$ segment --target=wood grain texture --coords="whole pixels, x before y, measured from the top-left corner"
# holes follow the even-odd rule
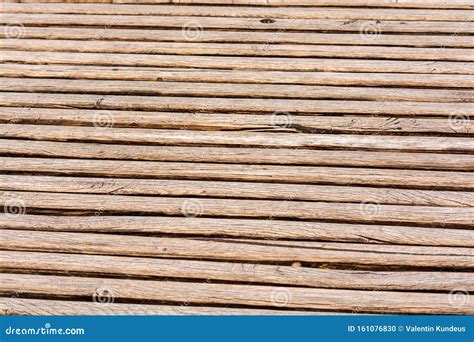
[[[458,272],[379,272],[344,270],[270,265],[172,259],[134,258],[127,257],[49,253],[0,251],[0,267],[4,272],[19,271],[39,271],[51,274],[91,274],[95,276],[115,276],[161,278],[165,277],[201,280],[245,282],[267,284],[295,285],[324,288],[341,288],[379,290],[400,290],[421,291],[426,290],[449,291],[455,288],[462,288],[471,292],[474,288],[474,274]]]
[[[468,120],[460,116],[458,123],[455,116],[444,118],[420,118],[355,116],[310,115],[293,115],[289,113],[279,112],[270,115],[250,114],[215,113],[155,112],[131,111],[109,111],[105,112],[98,110],[50,109],[40,108],[0,107],[0,122],[14,124],[35,124],[97,126],[101,118],[110,120],[107,124],[114,127],[160,128],[173,129],[209,130],[265,132],[326,133],[368,133],[377,132],[390,134],[411,133],[419,133],[432,134],[436,133],[449,134],[474,134],[474,125]],[[369,88],[368,93],[373,89]]]
[[[374,167],[389,168],[416,169],[458,171],[474,171],[474,156],[470,154],[424,153],[342,150],[299,149],[226,147],[166,146],[127,145],[113,144],[62,142],[8,139],[0,139],[0,151],[1,155],[20,156],[97,159],[161,161],[205,162],[220,163],[298,165]]]
[[[387,88],[363,87],[324,86],[259,84],[211,83],[183,82],[135,81],[78,80],[35,79],[16,78],[0,78],[0,91],[25,92],[40,93],[45,92],[49,93],[114,94],[174,96],[206,97],[213,93],[213,97],[248,98],[266,98],[327,99],[350,100],[381,101],[393,102],[400,101],[411,102],[442,102],[446,103],[455,102],[474,102],[474,90],[456,90]]]
[[[412,74],[381,73],[307,72],[301,71],[297,72],[287,71],[258,71],[206,69],[161,68],[141,67],[121,67],[61,65],[39,65],[29,64],[25,65],[4,63],[0,65],[0,76],[6,77],[88,79],[143,81],[183,82],[232,83],[283,84],[325,85],[338,86],[342,85],[349,86],[390,86],[439,88],[474,88],[474,81],[472,76],[468,75],[416,73]]]
[[[177,0],[94,0],[92,1],[97,3],[138,4],[176,4],[223,5],[256,5],[268,7],[275,6],[298,6],[319,7],[332,6],[347,7],[347,0],[269,0]],[[403,2],[388,0],[355,0],[350,2],[351,7],[365,7],[388,8],[423,8],[446,9],[470,9],[474,7],[469,0],[405,0]],[[48,3],[65,2],[69,3],[74,2],[74,3],[91,2],[91,0],[43,0],[42,2]],[[6,2],[13,2],[28,3],[35,2],[35,0],[6,0]]]
[[[349,203],[341,203],[336,206],[331,203],[321,202],[293,201],[289,200],[285,201],[245,200],[198,198],[200,199],[173,197],[145,197],[139,196],[76,194],[32,192],[12,192],[4,191],[0,196],[0,200],[3,205],[8,207],[11,202],[21,201],[26,211],[36,208],[47,209],[100,212],[123,212],[144,213],[177,216],[202,216],[299,219],[312,220],[332,220],[350,222],[396,223],[460,227],[471,228],[474,217],[474,207],[447,207],[382,205],[377,203],[365,202],[361,204]]]
[[[297,44],[311,44],[377,46],[438,47],[468,48],[474,46],[469,36],[457,35],[449,35],[421,34],[408,35],[392,33],[388,35],[381,34],[375,39],[369,39],[361,33],[322,33],[309,31],[303,32],[292,32],[281,30],[274,32],[258,31],[223,31],[206,29],[205,34],[193,36],[192,42],[215,43],[257,43],[264,44],[264,47],[257,45],[256,47],[264,51],[268,44],[278,43]],[[182,30],[172,29],[161,29],[145,30],[132,28],[122,29],[111,27],[107,28],[83,27],[33,27],[29,26],[22,29],[23,39],[65,39],[88,40],[147,41],[191,42]],[[0,30],[0,37],[7,37],[5,30]],[[367,25],[371,28],[373,23],[369,21]],[[364,9],[364,14],[368,10]]]
[[[0,48],[5,50],[77,52],[84,53],[111,53],[180,55],[243,56],[267,56],[290,57],[322,57],[345,58],[380,58],[402,60],[464,61],[471,62],[474,58],[474,52],[470,49],[442,48],[422,48],[398,47],[316,45],[287,45],[266,43],[262,45],[209,43],[201,43],[135,42],[107,41],[89,41],[85,44],[76,40],[68,40],[20,39],[5,39],[0,41]]]
[[[181,28],[187,25],[192,21],[198,21],[201,28],[222,29],[267,30],[278,30],[283,29],[287,30],[308,31],[340,31],[359,32],[364,22],[335,19],[277,19],[270,22],[256,18],[216,17],[202,17],[198,19],[191,16],[139,16],[129,15],[123,16],[93,15],[43,14],[20,14],[4,13],[0,19],[1,24],[21,23],[26,26],[35,25],[65,25],[88,26],[103,26],[163,28]],[[377,24],[382,32],[425,33],[432,33],[465,34],[474,32],[474,23],[467,21],[450,22],[440,21],[423,21],[377,20]]]
[[[269,199],[313,201],[344,202],[367,202],[383,204],[422,205],[437,206],[474,207],[474,193],[463,191],[438,191],[344,186],[312,185],[266,183],[265,184],[249,182],[173,180],[144,179],[104,178],[74,177],[65,177],[0,175],[0,189],[10,191],[32,191],[95,194],[132,195],[175,196],[189,196],[227,198]]]
[[[7,51],[0,53],[0,62],[5,63],[54,64],[117,66],[164,67],[193,68],[210,68],[242,70],[293,71],[355,72],[379,72],[412,73],[455,74],[461,74],[470,75],[474,74],[474,63],[464,62],[424,61],[413,61],[350,59],[312,58],[300,58],[296,64],[293,58],[271,57],[203,56],[156,55],[152,58],[146,54],[77,53],[57,52]]]
[[[235,17],[258,18],[265,16],[276,18],[301,19],[371,19],[428,21],[469,21],[472,14],[469,10],[452,10],[448,11],[427,9],[380,9],[342,8],[300,8],[296,7],[288,8],[251,7],[237,6],[232,7],[212,6],[197,6],[163,5],[159,6],[149,5],[111,5],[89,4],[62,4],[32,3],[27,5],[3,3],[2,8],[5,13],[44,14],[87,14],[91,15],[104,14],[112,15],[181,16],[214,17]]]
[[[64,159],[42,158],[0,158],[0,171],[23,172],[64,175],[79,175],[117,177],[207,180],[241,181],[316,184],[358,185],[387,186],[396,186],[408,188],[437,188],[463,190],[472,190],[474,186],[474,181],[472,173],[460,172],[426,171],[356,168],[288,166],[199,163],[194,163],[192,170],[186,163],[172,162],[121,161],[109,160],[96,160]]]
[[[5,0],[0,6],[0,132],[0,302],[0,314],[35,315],[132,315],[407,314],[474,314],[474,226],[474,130],[470,118],[474,112],[474,54],[472,0],[351,0],[94,0]],[[461,292],[462,306],[452,301]],[[103,294],[108,305],[96,303]]]
[[[43,215],[0,215],[0,228],[22,230],[61,232],[125,234],[160,236],[168,234],[179,236],[232,237],[244,237],[248,238],[327,241],[344,242],[399,244],[405,245],[463,246],[472,247],[472,230],[401,226],[350,224],[308,221],[237,219],[194,217],[190,219],[186,217],[142,216],[109,216],[98,210],[98,215],[88,216],[65,216]]]
[[[186,301],[192,303],[234,304],[248,306],[261,306],[270,308],[275,307],[275,293],[283,293],[291,299],[282,304],[276,301],[276,305],[291,308],[317,310],[332,308],[330,310],[359,310],[363,312],[384,313],[390,312],[405,313],[428,313],[439,312],[447,314],[472,314],[474,307],[470,304],[463,306],[454,306],[450,304],[448,294],[438,293],[420,293],[381,291],[363,291],[262,286],[239,285],[204,284],[175,282],[111,279],[50,276],[5,274],[0,274],[0,291],[4,293],[11,293],[17,291],[21,294],[29,294],[48,293],[54,296],[91,296],[96,293],[98,288],[107,288],[113,295],[115,299],[122,299],[131,298],[139,300],[172,301],[177,303]],[[401,304],[399,300],[400,296],[404,297],[408,304]]]
[[[470,152],[474,151],[474,141],[467,137],[436,137],[398,136],[343,134],[295,134],[284,132],[277,134],[265,132],[232,132],[181,130],[126,128],[116,128],[110,127],[114,121],[113,114],[105,111],[95,116],[92,127],[39,125],[0,124],[0,137],[5,138],[44,140],[57,141],[75,141],[129,143],[163,145],[213,145],[294,148],[314,148],[347,149],[388,150],[401,151]],[[282,114],[285,119],[291,120],[291,115]],[[446,120],[448,126],[450,120]]]
[[[1,243],[4,250],[53,252],[152,257],[238,261],[289,263],[295,262],[320,263],[355,265],[403,266],[463,269],[472,269],[474,265],[474,248],[460,247],[409,246],[324,242],[302,242],[259,240],[253,240],[198,238],[172,238],[129,236],[125,239],[121,236],[105,234],[11,230],[0,230]]]
[[[77,94],[2,92],[0,96],[0,106],[8,106],[97,109],[114,110],[176,111],[199,112],[262,112],[266,113],[287,112],[294,114],[323,113],[351,114],[390,115],[410,116],[417,115],[447,116],[466,115],[474,110],[474,102],[464,103],[420,102],[402,102],[339,100],[275,99],[227,98],[197,97],[180,97],[178,102],[174,96],[161,96],[157,97],[145,96],[107,95]]]
[[[187,302],[180,305],[156,305],[115,303],[107,303],[104,305],[91,301],[50,300],[17,298],[16,296],[11,298],[0,297],[0,315],[41,315],[54,316],[59,315],[78,316],[127,315],[140,315],[138,316],[157,315],[217,315],[221,316],[248,315],[330,315],[335,313],[323,311],[307,311],[287,310],[255,309],[197,306],[191,306]]]

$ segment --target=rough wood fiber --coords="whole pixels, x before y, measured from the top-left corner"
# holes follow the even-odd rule
[[[473,3],[469,0],[351,0],[158,0],[45,0],[8,0],[0,5],[0,206],[0,314],[98,314],[211,314],[224,315],[380,313],[387,314],[474,314],[474,272],[474,150],[472,118],[474,111]],[[105,289],[111,303],[105,306],[93,301]],[[453,303],[453,295],[462,295],[462,303]]]
[[[228,305],[232,304],[250,307],[260,306],[271,308],[276,306],[273,298],[278,291],[286,294],[291,299],[282,304],[277,301],[276,305],[296,309],[325,310],[329,307],[333,310],[359,310],[363,312],[384,313],[389,312],[427,314],[437,312],[445,314],[472,314],[474,310],[472,304],[459,307],[454,306],[450,303],[448,294],[440,293],[430,293],[378,291],[363,291],[264,286],[216,284],[172,282],[168,281],[153,281],[50,276],[6,274],[0,274],[0,292],[8,294],[17,291],[21,294],[34,294],[47,293],[53,296],[91,296],[96,293],[98,288],[107,288],[116,299],[128,299],[162,301],[171,301],[177,303],[186,302],[204,304],[208,303]],[[404,297],[408,304],[399,302],[400,295]]]

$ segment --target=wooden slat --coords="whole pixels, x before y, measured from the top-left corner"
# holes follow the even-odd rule
[[[449,294],[433,293],[419,293],[380,291],[364,291],[262,286],[184,283],[176,282],[88,278],[49,276],[6,274],[0,274],[0,291],[4,293],[12,293],[20,289],[21,294],[38,294],[45,293],[55,296],[92,296],[100,288],[107,288],[116,299],[128,299],[200,303],[227,304],[262,307],[270,307],[280,306],[280,302],[275,302],[275,294],[282,294],[289,299],[282,305],[291,308],[325,310],[359,310],[363,312],[386,313],[432,313],[455,314],[473,314],[474,307],[471,303],[461,306],[455,306],[451,304]],[[404,303],[400,302],[400,296],[404,298]]]
[[[474,288],[474,273],[444,272],[379,272],[323,269],[315,268],[238,263],[169,259],[137,258],[109,256],[28,252],[0,251],[0,267],[3,272],[22,271],[36,271],[47,272],[51,274],[71,273],[76,274],[91,274],[95,276],[158,277],[167,277],[199,280],[209,280],[307,286],[327,288],[340,288],[382,290],[420,290],[449,291],[456,288],[461,288],[471,292]]]
[[[473,47],[474,44],[469,36],[457,35],[439,35],[419,34],[413,35],[391,34],[379,34],[376,39],[369,39],[361,33],[329,33],[307,32],[289,32],[281,30],[276,33],[263,31],[258,32],[248,31],[222,31],[206,29],[205,34],[196,34],[191,42],[224,43],[259,43],[268,44],[273,43],[306,44],[349,45],[411,46],[416,47]],[[80,40],[155,41],[190,42],[190,38],[183,34],[183,30],[169,29],[162,29],[146,30],[129,28],[125,29],[119,29],[111,27],[105,30],[101,28],[86,27],[24,27],[20,30],[23,39],[73,39]],[[0,33],[0,37],[8,37],[8,29],[2,29]],[[265,50],[265,46],[259,50]]]
[[[0,19],[0,24],[12,24],[21,23],[25,25],[61,25],[100,26],[137,27],[183,28],[193,22],[198,22],[200,27],[215,29],[273,30],[283,29],[287,30],[338,31],[359,32],[364,22],[335,19],[277,19],[272,22],[264,21],[258,18],[212,17],[202,17],[198,19],[191,16],[176,16],[172,17],[162,16],[139,16],[129,15],[123,16],[93,15],[43,14],[18,14],[4,13]],[[474,23],[467,21],[448,22],[444,21],[419,21],[377,20],[377,25],[382,32],[427,33],[436,33],[461,34],[474,32]]]
[[[358,100],[374,101],[437,102],[449,103],[454,102],[474,102],[474,90],[405,89],[399,88],[351,87],[318,86],[298,85],[211,83],[181,82],[135,81],[79,80],[8,78],[0,78],[0,91],[47,93],[112,94],[170,96],[191,96],[206,97],[212,94],[216,97],[245,98],[269,98],[276,99],[280,98]]]
[[[48,232],[13,230],[0,230],[2,249],[7,250],[115,255],[151,257],[169,257],[174,258],[244,261],[253,261],[287,263],[295,261],[313,263],[330,263],[356,265],[370,265],[432,267],[450,267],[454,269],[470,269],[474,267],[474,248],[458,247],[442,247],[422,246],[361,244],[322,242],[301,242],[262,240],[215,239],[207,238],[170,238],[127,236],[104,234]]]
[[[340,116],[320,116],[314,117],[282,113],[274,115],[235,114],[221,113],[197,113],[125,111],[109,111],[105,114],[99,110],[86,110],[39,108],[0,107],[0,122],[6,123],[25,124],[74,125],[93,126],[102,116],[111,120],[110,124],[116,127],[163,128],[201,130],[249,131],[300,132],[311,133],[342,132],[346,133],[359,132],[406,133],[419,133],[470,134],[474,133],[474,126],[467,118],[459,117],[460,122],[456,123],[454,118],[411,118]],[[277,120],[284,121],[279,124]]]
[[[319,312],[315,311],[275,310],[258,309],[232,308],[220,307],[190,306],[188,303],[179,305],[162,305],[128,304],[122,303],[118,304],[110,303],[103,305],[91,301],[85,302],[62,300],[29,299],[17,298],[10,298],[0,297],[0,314],[3,315],[66,315],[70,316],[85,315],[89,316],[108,315],[138,315],[142,316],[147,315],[217,315],[285,315],[331,315],[330,312],[323,311]]]
[[[71,158],[164,161],[207,162],[220,163],[302,165],[327,166],[347,166],[393,168],[459,171],[474,171],[474,156],[466,154],[416,153],[403,152],[363,151],[327,150],[251,148],[175,146],[156,146],[85,143],[39,141],[30,140],[0,139],[0,154],[14,156],[64,157]]]
[[[9,229],[59,232],[104,233],[162,235],[167,234],[193,236],[216,236],[260,238],[347,242],[399,244],[409,245],[460,246],[469,247],[473,246],[472,231],[459,229],[431,228],[407,226],[392,226],[330,223],[326,222],[311,222],[276,220],[233,219],[195,217],[191,219],[184,217],[156,217],[95,215],[86,217],[82,216],[25,215],[0,215],[0,228]]]
[[[474,63],[464,62],[420,61],[372,60],[359,59],[301,58],[295,64],[293,58],[262,57],[210,56],[153,55],[153,58],[146,54],[74,53],[54,52],[5,51],[0,54],[0,62],[5,63],[54,64],[91,65],[114,66],[180,67],[185,68],[211,68],[243,70],[303,71],[348,72],[386,72],[409,73],[458,74],[474,75]]]
[[[474,207],[439,207],[425,206],[377,205],[346,203],[335,204],[323,202],[277,201],[221,199],[201,198],[197,199],[176,197],[156,197],[109,195],[28,192],[15,192],[5,191],[0,194],[0,201],[8,208],[12,202],[15,210],[19,200],[23,210],[27,211],[36,208],[52,210],[60,210],[127,213],[134,212],[178,216],[195,215],[223,217],[274,218],[316,220],[330,220],[335,221],[411,224],[461,227],[470,228],[474,219]]]
[[[141,81],[184,82],[202,82],[285,84],[366,86],[424,87],[429,88],[435,87],[450,88],[474,88],[474,78],[469,75],[427,74],[361,73],[311,72],[257,71],[229,70],[158,68],[140,67],[111,67],[91,66],[59,65],[9,64],[0,64],[0,76],[5,77],[89,79]]]
[[[277,184],[273,183],[261,184],[249,182],[184,181],[176,180],[104,178],[31,176],[0,175],[0,189],[11,191],[30,191],[126,195],[191,196],[227,198],[268,199],[341,202],[371,202],[383,204],[419,205],[442,206],[474,206],[474,192],[414,190],[383,188],[331,186],[319,185]]]
[[[66,14],[84,14],[95,15],[99,14],[120,15],[143,15],[216,17],[248,17],[259,18],[263,17],[298,19],[357,19],[398,20],[469,21],[472,15],[470,10],[451,10],[450,11],[425,9],[371,9],[349,8],[301,8],[295,7],[289,8],[249,7],[195,6],[163,5],[159,6],[151,5],[110,5],[88,4],[56,4],[32,3],[27,5],[3,3],[2,9],[5,13]]]
[[[0,124],[0,138],[15,138],[60,141],[119,142],[147,144],[182,145],[212,145],[305,148],[342,148],[411,151],[427,151],[472,152],[474,148],[474,141],[466,137],[439,137],[405,136],[331,134],[306,134],[257,132],[207,131],[152,129],[67,126],[38,125]],[[98,126],[102,120],[109,126],[113,121],[113,115],[105,112],[94,121]]]
[[[362,114],[374,114],[378,115],[389,114],[404,116],[409,115],[433,115],[438,116],[465,115],[474,111],[474,103],[411,102],[358,101],[277,99],[221,98],[191,97],[180,97],[178,102],[175,97],[164,97],[109,95],[75,94],[27,93],[4,92],[0,94],[0,106],[48,107],[57,108],[117,109],[126,110],[179,111],[218,112],[226,111],[241,112],[289,112],[293,114],[306,113],[339,113]]]
[[[387,47],[367,46],[304,45],[297,45],[267,44],[263,45],[241,44],[199,43],[137,42],[107,41],[89,41],[84,45],[82,41],[72,40],[14,39],[2,39],[0,43],[0,48],[5,50],[26,51],[42,51],[53,52],[104,53],[151,54],[230,56],[267,56],[290,57],[314,57],[391,59],[406,60],[458,61],[473,62],[474,54],[471,49],[435,48]]]
[[[0,171],[17,172],[44,173],[104,176],[113,177],[150,178],[179,179],[212,180],[266,182],[317,184],[361,185],[412,187],[419,188],[458,189],[472,190],[474,186],[474,179],[472,173],[462,172],[424,171],[359,168],[282,166],[200,163],[193,164],[191,169],[187,163],[169,162],[122,161],[106,160],[57,159],[46,158],[0,158]]]
[[[177,4],[222,5],[259,5],[267,7],[270,6],[289,6],[290,8],[294,6],[304,6],[313,7],[328,6],[349,7],[366,7],[389,8],[423,8],[446,9],[471,9],[473,6],[470,0],[407,0],[394,2],[393,0],[354,0],[348,5],[346,0],[269,0],[177,0],[93,0],[97,3],[143,4],[151,3],[156,4]],[[43,0],[42,2],[48,3],[65,2],[90,2],[91,0]],[[35,0],[6,0],[6,2],[14,2],[29,3],[37,1]]]

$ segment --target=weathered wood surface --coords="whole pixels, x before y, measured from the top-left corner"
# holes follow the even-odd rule
[[[474,59],[474,53],[467,49],[445,48],[378,47],[374,46],[353,46],[315,45],[301,45],[297,48],[293,45],[269,44],[261,46],[248,44],[189,43],[145,42],[109,42],[93,41],[84,45],[82,41],[68,40],[57,40],[53,42],[46,42],[42,39],[34,40],[23,39],[19,41],[9,39],[0,41],[0,48],[5,50],[79,52],[91,52],[141,54],[160,54],[214,56],[268,56],[291,57],[323,57],[346,58],[381,58],[405,60],[465,61],[469,62]]]
[[[443,10],[417,9],[385,9],[381,8],[375,9],[345,8],[269,8],[247,7],[196,6],[190,5],[186,6],[172,5],[164,6],[142,5],[110,5],[86,4],[58,4],[34,3],[25,5],[5,3],[2,8],[5,13],[46,14],[91,14],[140,15],[179,16],[220,17],[253,17],[260,18],[264,16],[275,18],[304,19],[375,19],[398,20],[413,20],[418,21],[423,20],[446,21],[468,21],[473,13],[468,10],[453,10],[447,11]],[[290,1],[285,5],[291,5]]]
[[[303,32],[292,32],[280,31],[276,34],[272,32],[236,31],[222,31],[206,29],[205,34],[197,36],[191,41],[195,42],[220,43],[255,43],[274,44],[278,43],[297,44],[357,45],[366,46],[371,46],[375,45],[386,46],[431,47],[458,47],[462,48],[473,47],[473,43],[469,36],[455,35],[448,35],[442,36],[426,34],[406,35],[399,34],[381,35],[375,39],[366,39],[358,33],[320,33],[311,31]],[[112,27],[106,30],[102,28],[84,27],[26,27],[23,32],[23,38],[34,39],[65,39],[88,40],[95,39],[100,36],[100,40],[127,41],[153,41],[186,42],[190,39],[183,35],[182,30],[172,29],[157,29],[151,30],[131,29],[120,29]],[[0,37],[6,37],[6,31],[0,31]],[[364,9],[364,13],[368,10]]]
[[[270,58],[260,57],[210,56],[153,55],[153,58],[145,54],[77,53],[30,51],[17,51],[5,50],[0,55],[0,62],[40,64],[58,64],[116,66],[166,67],[179,68],[208,68],[244,70],[295,71],[355,72],[423,73],[446,74],[459,74],[470,75],[474,74],[474,63],[464,62],[422,61],[347,59],[313,58],[300,58],[296,64],[292,58],[274,57]]]
[[[158,305],[136,304],[115,304],[112,302],[105,305],[92,302],[58,300],[28,299],[18,298],[14,296],[11,298],[0,297],[0,315],[65,315],[69,316],[74,315],[138,315],[142,316],[149,315],[226,315],[226,316],[235,315],[334,315],[335,313],[324,311],[319,312],[315,311],[279,310],[252,309],[219,307],[192,306],[187,303],[180,305]],[[344,315],[352,314],[349,312]]]
[[[38,315],[63,314],[221,315],[306,314],[474,314],[474,125],[474,19],[471,0],[296,0],[158,0],[51,0],[43,2],[6,0],[0,6],[0,207],[0,314]]]
[[[438,88],[474,88],[474,81],[471,75],[445,74],[408,74],[386,73],[324,72],[260,71],[204,69],[155,68],[147,67],[123,67],[60,65],[38,65],[30,64],[26,65],[5,63],[0,65],[0,77],[26,77],[31,78],[35,77],[75,79],[93,79],[116,80],[143,81],[182,82],[233,83],[286,84],[325,85],[337,86],[341,85],[354,86],[392,86]]]
[[[5,229],[66,232],[82,232],[130,234],[139,235],[162,236],[169,234],[185,236],[238,237],[272,239],[328,241],[393,244],[407,245],[448,246],[472,246],[472,230],[441,228],[433,228],[406,226],[371,225],[308,221],[209,218],[195,217],[191,220],[186,217],[148,216],[110,216],[98,211],[96,215],[85,218],[81,216],[26,215],[0,215],[0,228]]]
[[[302,242],[291,243],[286,241],[273,242],[265,240],[242,240],[202,238],[175,238],[145,237],[131,236],[125,239],[119,236],[107,234],[41,232],[6,230],[1,230],[0,236],[4,250],[12,250],[81,253],[94,254],[181,258],[190,259],[195,258],[199,259],[268,262],[287,263],[295,262],[316,263],[328,263],[348,265],[391,266],[424,267],[462,269],[469,269],[471,272],[474,265],[474,248],[419,246],[373,245],[327,242],[323,243],[317,242],[306,243]]]
[[[159,301],[165,301],[177,303],[185,301],[197,303],[206,303],[210,301],[214,304],[273,307],[275,306],[275,297],[280,294],[284,295],[285,301],[276,305],[298,309],[310,309],[323,310],[329,307],[333,310],[357,311],[361,308],[366,311],[376,313],[386,313],[390,312],[419,314],[439,312],[445,314],[473,314],[474,306],[470,304],[465,305],[460,309],[454,308],[446,294],[436,293],[403,292],[389,291],[364,291],[265,286],[192,283],[165,281],[155,281],[112,279],[32,275],[25,275],[2,273],[0,277],[0,293],[10,294],[17,291],[21,294],[39,294],[46,293],[52,296],[92,296],[99,289],[106,288],[118,299],[127,299]],[[400,295],[407,299],[407,304],[400,302]]]

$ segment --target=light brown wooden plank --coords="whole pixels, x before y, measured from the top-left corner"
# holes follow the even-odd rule
[[[474,110],[474,103],[411,102],[356,101],[318,100],[225,98],[181,97],[178,102],[176,97],[164,97],[111,95],[28,93],[4,92],[0,94],[0,106],[42,107],[63,108],[106,109],[167,111],[228,112],[264,112],[268,113],[281,112],[289,112],[293,114],[308,113],[340,113],[381,115],[385,114],[405,116],[422,115],[449,116],[466,115]]]
[[[219,83],[140,81],[74,80],[39,78],[0,78],[0,91],[25,92],[40,93],[44,92],[53,93],[104,94],[114,94],[135,95],[207,97],[211,94],[216,97],[245,98],[333,99],[344,100],[387,101],[394,102],[398,101],[411,102],[459,102],[463,103],[470,102],[474,103],[474,90],[457,90],[421,89],[362,87],[347,87],[296,85],[259,84]]]
[[[96,127],[41,125],[0,124],[0,138],[17,138],[39,140],[66,141],[113,142],[173,145],[212,145],[274,147],[293,148],[343,148],[408,151],[472,152],[474,148],[474,140],[468,137],[439,137],[403,136],[332,134],[307,134],[256,132],[210,131],[178,130],[105,127],[113,124],[113,115],[104,111],[94,122]]]
[[[291,149],[278,148],[278,149],[265,148],[170,146],[158,146],[105,144],[91,143],[59,142],[6,139],[0,139],[0,154],[14,156],[29,156],[78,158],[95,159],[115,159],[159,161],[208,162],[217,163],[264,164],[331,166],[347,166],[393,168],[459,171],[474,171],[474,155],[464,154],[416,153],[403,152],[362,151]]]
[[[337,204],[322,202],[246,200],[199,198],[161,197],[56,193],[3,191],[0,195],[0,201],[6,208],[6,212],[18,210],[18,206],[24,212],[37,208],[41,209],[56,210],[85,211],[89,212],[144,213],[159,215],[185,216],[226,217],[241,217],[271,219],[275,218],[313,220],[330,220],[334,221],[409,224],[445,226],[471,228],[474,217],[474,207],[445,207],[386,205],[367,203],[358,204],[352,203],[341,203]]]
[[[474,46],[469,36],[455,35],[437,35],[419,34],[413,35],[391,34],[379,34],[376,39],[368,39],[368,36],[358,33],[345,33],[289,32],[281,30],[277,32],[255,31],[219,31],[206,29],[205,34],[196,34],[191,42],[224,43],[260,43],[266,45],[259,48],[264,51],[267,44],[274,43],[301,44],[351,45],[409,46],[414,47],[456,47],[465,48]],[[81,40],[156,41],[187,42],[191,41],[181,30],[171,29],[164,30],[160,29],[148,30],[135,29],[131,28],[125,29],[117,29],[112,27],[107,29],[100,28],[68,27],[23,27],[20,32],[21,37],[25,39],[72,39]],[[8,37],[8,29],[0,30],[0,37]],[[370,21],[366,26],[371,27]]]
[[[152,58],[145,54],[127,54],[44,52],[18,51],[3,51],[0,55],[0,62],[5,63],[58,64],[120,66],[174,67],[187,68],[213,68],[243,70],[305,71],[348,72],[385,72],[408,73],[457,74],[474,74],[474,63],[464,62],[380,60],[305,58],[298,59],[298,63],[292,58],[268,57],[202,56],[156,55]]]
[[[276,84],[334,85],[362,86],[386,86],[415,87],[470,88],[474,88],[474,78],[469,75],[427,74],[364,73],[306,72],[260,71],[225,70],[205,69],[183,69],[136,67],[112,67],[90,66],[59,65],[10,64],[0,64],[0,76],[7,77],[89,79],[144,81],[187,82],[257,83]]]
[[[83,302],[66,300],[52,300],[38,299],[12,298],[0,297],[0,315],[45,315],[49,316],[62,315],[138,315],[210,315],[310,315],[331,315],[331,312],[321,311],[274,310],[216,307],[192,306],[187,303],[173,306],[171,305],[156,305],[115,303],[107,303],[103,305],[91,301],[87,302]]]
[[[293,308],[344,310],[360,310],[364,312],[393,313],[426,313],[469,314],[474,313],[474,307],[468,299],[468,305],[458,306],[451,305],[449,294],[435,293],[413,293],[382,291],[364,291],[262,286],[187,283],[156,281],[130,280],[28,275],[0,274],[0,291],[4,293],[11,293],[19,290],[20,294],[29,294],[34,295],[46,293],[53,296],[91,296],[96,293],[98,288],[107,288],[116,299],[158,300],[163,301],[222,304],[233,304],[258,307],[270,307],[281,306]],[[283,304],[275,300],[276,294],[288,299]],[[400,301],[401,296],[405,301]]]
[[[166,234],[194,236],[227,237],[305,240],[345,242],[402,244],[407,245],[461,246],[468,247],[473,246],[472,230],[433,228],[406,226],[393,226],[331,223],[325,222],[305,222],[301,221],[209,218],[195,217],[191,219],[184,217],[152,217],[130,216],[110,216],[97,212],[101,215],[87,216],[22,215],[0,215],[0,228],[9,229],[43,231],[59,232],[139,234],[145,234],[154,236]]]
[[[0,170],[9,172],[50,173],[66,175],[77,175],[117,177],[179,179],[212,180],[292,183],[354,185],[391,186],[425,188],[472,190],[474,186],[473,173],[463,172],[424,171],[358,168],[326,167],[284,166],[199,163],[192,164],[175,162],[157,162],[102,160],[63,159],[41,158],[8,158],[2,157],[0,161]]]
[[[283,29],[287,30],[338,31],[352,31],[358,32],[365,21],[347,21],[339,19],[276,19],[271,22],[265,21],[258,18],[202,17],[198,18],[190,16],[176,16],[172,17],[162,16],[136,16],[132,15],[120,16],[99,15],[39,14],[20,14],[4,13],[0,19],[0,24],[12,24],[21,23],[25,25],[64,25],[97,26],[139,27],[178,28],[186,27],[192,21],[197,22],[201,28],[222,29],[267,30],[278,30]],[[439,33],[458,34],[474,32],[474,23],[467,21],[450,22],[446,21],[419,21],[377,20],[378,27],[384,32],[425,33]]]
[[[27,5],[6,3],[1,7],[5,13],[66,14],[85,14],[94,15],[98,14],[119,15],[142,15],[214,17],[252,17],[260,18],[264,16],[273,18],[306,19],[364,19],[407,20],[460,21],[469,21],[473,13],[467,10],[438,10],[426,9],[422,10],[416,9],[375,9],[345,8],[295,8],[247,7],[197,6],[163,5],[159,6],[153,5],[113,5],[85,4],[56,4],[32,3]]]
[[[291,132],[315,133],[322,132],[342,133],[363,132],[405,133],[419,133],[470,134],[474,133],[474,127],[468,117],[459,116],[457,120],[455,116],[448,118],[420,118],[337,116],[313,116],[291,115],[287,113],[278,113],[274,115],[214,113],[152,112],[134,111],[109,111],[105,116],[101,110],[86,110],[38,108],[6,107],[0,107],[0,122],[6,123],[25,124],[72,125],[90,126],[97,125],[100,118],[110,118],[112,127],[125,127],[204,130]]]
[[[85,44],[81,41],[73,40],[16,39],[2,39],[0,43],[0,48],[5,50],[28,51],[65,52],[90,53],[162,54],[181,55],[238,56],[317,57],[348,58],[360,58],[410,60],[459,61],[472,62],[474,58],[474,52],[470,49],[440,48],[429,48],[361,46],[311,45],[298,45],[266,44],[261,45],[247,44],[197,43],[187,42],[183,43],[165,42],[159,42],[89,41]]]
[[[262,240],[195,238],[171,238],[131,236],[104,234],[76,233],[13,230],[5,229],[0,231],[2,249],[6,250],[92,254],[193,259],[225,260],[234,261],[253,261],[287,263],[291,262],[326,263],[346,264],[352,267],[356,265],[375,265],[396,266],[470,268],[474,267],[474,249],[465,247],[445,247],[365,244],[346,243]]]
[[[417,205],[465,207],[474,207],[474,192],[413,190],[386,188],[356,187],[317,185],[281,184],[273,183],[233,182],[164,180],[152,179],[95,178],[85,177],[59,177],[16,175],[0,175],[0,189],[10,191],[30,191],[99,194],[173,196],[189,196],[229,198],[265,199],[341,202],[371,202],[385,204]]]
[[[474,288],[474,274],[458,272],[379,272],[344,270],[238,263],[186,260],[107,256],[70,254],[4,251],[0,251],[0,267],[3,272],[25,271],[46,272],[50,274],[86,274],[96,276],[154,277],[170,277],[175,278],[257,283],[264,284],[296,285],[313,287],[379,290],[420,290],[449,291],[460,287],[471,292]]]
[[[349,7],[346,0],[269,0],[177,0],[43,0],[42,2],[48,3],[65,2],[85,2],[108,3],[131,4],[145,4],[149,3],[158,4],[175,4],[226,5],[261,5],[267,8],[273,6],[306,6],[310,7],[329,6]],[[350,2],[350,7],[412,8],[456,9],[469,9],[474,7],[469,0],[404,0],[403,2],[390,0],[355,0]],[[6,0],[6,2],[16,2],[29,3],[37,1],[35,0]]]

